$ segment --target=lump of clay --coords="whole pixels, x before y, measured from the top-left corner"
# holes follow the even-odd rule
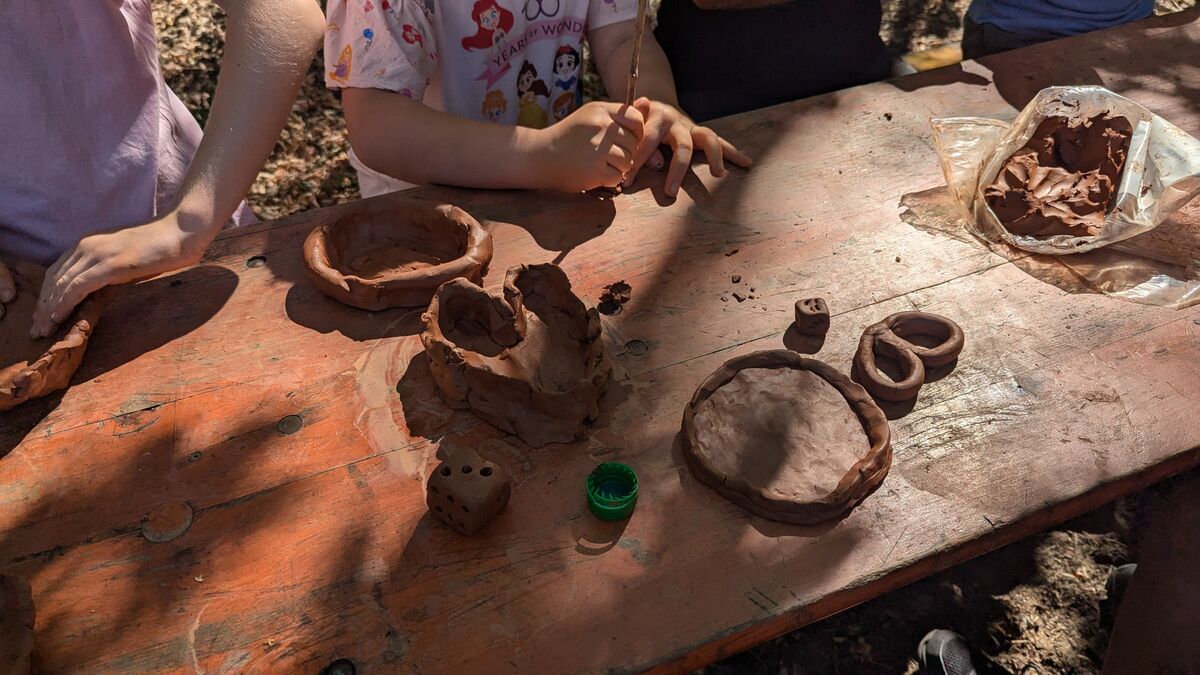
[[[4,314],[0,321],[0,411],[8,410],[28,400],[66,388],[81,363],[92,332],[101,312],[103,301],[99,295],[90,296],[81,303],[67,321],[63,322],[52,337],[34,340],[28,335],[46,269],[29,263],[18,263],[12,270],[17,292],[15,300],[4,307]]]
[[[374,311],[395,307],[426,307],[438,286],[457,277],[479,283],[492,257],[492,238],[473,217],[456,207],[417,200],[366,201],[355,211],[330,224],[316,227],[304,243],[304,257],[311,279],[322,292],[348,305]]]
[[[795,305],[795,326],[800,334],[815,337],[825,337],[830,327],[830,318],[828,306],[822,298],[810,298],[797,301]]]
[[[854,368],[861,383],[874,397],[893,402],[906,401],[916,397],[925,380],[927,367],[943,366],[955,362],[965,343],[963,331],[954,321],[935,314],[920,312],[901,312],[889,316],[880,322],[870,326],[864,331],[854,358]],[[876,363],[876,356],[880,353],[898,363],[902,371],[902,379],[894,380],[880,373]]]
[[[1029,141],[1006,160],[995,181],[984,190],[984,198],[1005,228],[1015,235],[1048,236],[1064,234],[1078,236],[1098,234],[1115,197],[1132,135],[1132,126],[1127,118],[1098,115],[1073,123],[1068,118],[1060,116],[1047,117],[1038,125]]]
[[[854,508],[883,482],[891,463],[890,431],[886,418],[862,387],[826,364],[782,349],[757,352],[728,361],[700,385],[685,410],[683,421],[684,454],[694,475],[726,498],[763,518],[793,523],[814,524],[838,518]]]
[[[505,508],[511,493],[511,478],[503,468],[492,462],[483,460],[476,452],[467,447],[456,452],[434,469],[427,482],[426,500],[430,513],[439,520],[461,534],[469,535],[479,530]]]
[[[599,412],[599,402],[612,370],[602,345],[599,315],[595,309],[588,309],[573,292],[566,274],[555,264],[513,266],[506,275],[502,297],[496,297],[464,279],[454,279],[439,288],[423,318],[422,342],[430,360],[430,369],[444,399],[454,408],[471,408],[480,418],[536,447],[579,439]]]
[[[31,672],[31,658],[33,645],[35,613],[30,584],[24,580],[10,575],[0,575],[0,673],[5,674],[24,675]]]

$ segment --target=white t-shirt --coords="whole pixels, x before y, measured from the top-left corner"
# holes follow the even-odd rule
[[[580,105],[581,41],[588,31],[637,17],[637,0],[362,0],[328,0],[325,44],[326,82],[330,88],[376,88],[397,92],[461,117],[504,124],[543,128],[566,116]]]

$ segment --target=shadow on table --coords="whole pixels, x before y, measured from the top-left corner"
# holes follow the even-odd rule
[[[0,532],[0,573],[12,574],[32,581],[38,620],[34,659],[47,670],[90,663],[89,669],[108,670],[116,662],[97,662],[96,645],[129,633],[157,634],[154,626],[207,592],[202,578],[220,573],[223,563],[221,550],[254,539],[255,533],[288,515],[285,501],[267,499],[228,522],[227,505],[206,503],[215,484],[237,483],[258,470],[273,438],[280,435],[275,419],[262,418],[228,430],[228,442],[186,456],[177,450],[173,428],[145,428],[135,437],[142,440],[113,458],[113,467],[87,481],[72,481],[72,489],[63,489],[50,482],[24,502],[26,508]],[[193,509],[193,522],[177,539],[154,544],[142,537],[138,524],[155,506],[186,501]],[[147,670],[168,670],[192,666],[195,653],[147,643],[142,651],[125,656]],[[79,584],[99,566],[121,571],[116,577],[103,573],[107,584],[93,596],[63,597],[69,583]],[[190,533],[212,527],[225,535],[194,537]],[[50,643],[48,634],[61,639]]]
[[[225,268],[213,265],[202,265],[119,289],[112,294],[95,328],[81,365],[72,378],[71,385],[76,386],[100,377],[201,327],[225,305],[239,284],[237,275]],[[51,417],[70,388],[42,398],[31,400],[14,409],[0,413],[0,458],[9,453],[45,420]]]

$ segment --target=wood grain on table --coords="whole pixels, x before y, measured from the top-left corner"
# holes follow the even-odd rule
[[[37,603],[37,649],[46,671],[317,671],[338,657],[352,659],[363,672],[575,672],[689,668],[710,662],[1017,539],[1200,462],[1200,307],[1175,312],[1089,294],[1055,263],[995,254],[977,242],[913,227],[900,218],[902,196],[922,192],[935,205],[941,180],[927,122],[932,115],[1011,116],[1037,89],[1050,84],[1104,83],[1193,133],[1200,131],[1200,74],[1191,63],[1200,29],[1190,12],[717,121],[713,126],[757,159],[755,168],[714,180],[699,166],[673,205],[663,201],[657,175],[612,201],[542,194],[423,189],[410,194],[458,204],[485,222],[496,238],[496,257],[486,283],[496,291],[509,264],[559,260],[588,305],[618,279],[633,285],[633,301],[602,323],[616,369],[600,420],[584,441],[534,450],[439,400],[418,340],[420,310],[363,313],[322,296],[305,277],[299,246],[311,228],[357,208],[351,203],[221,235],[200,266],[135,287],[109,309],[70,391],[0,416],[0,571],[30,578]],[[824,296],[835,316],[821,359],[846,371],[862,328],[898,310],[922,309],[949,316],[965,328],[967,344],[953,373],[924,387],[912,412],[892,423],[895,463],[883,486],[847,519],[826,528],[801,528],[754,518],[691,478],[675,446],[683,407],[697,384],[728,357],[780,346],[797,298]],[[516,482],[510,507],[477,536],[461,538],[426,515],[422,483],[437,453],[468,445],[509,467]],[[583,477],[606,459],[631,463],[641,476],[640,504],[628,524],[603,524],[585,511]],[[180,500],[191,504],[196,519],[182,537],[156,545],[140,536],[140,521],[155,507]]]

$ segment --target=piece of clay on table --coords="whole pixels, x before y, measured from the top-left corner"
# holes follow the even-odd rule
[[[479,283],[487,270],[493,251],[491,235],[472,217],[457,207],[410,199],[382,199],[362,202],[333,223],[315,228],[304,242],[304,258],[311,279],[322,292],[348,305],[374,311],[395,307],[426,307],[439,286],[452,279],[461,278]]]
[[[798,524],[816,524],[838,518],[857,506],[883,482],[891,463],[890,429],[883,413],[863,388],[825,363],[784,350],[768,350],[730,359],[702,383],[683,412],[683,452],[694,476],[728,499],[761,517]]]
[[[502,297],[496,297],[464,279],[454,279],[439,288],[422,319],[425,327],[421,337],[438,390],[451,407],[471,410],[482,419],[534,447],[576,440],[584,435],[587,425],[599,415],[599,403],[612,369],[602,344],[599,314],[588,308],[571,291],[570,281],[560,267],[552,264],[513,266],[506,275]]]
[[[11,267],[18,296],[5,307],[5,314],[0,320],[0,411],[8,410],[26,401],[66,388],[81,363],[88,343],[104,304],[105,290],[90,296],[80,303],[69,319],[49,338],[31,339],[28,333],[46,270],[40,266],[22,262]]]
[[[9,575],[0,575],[0,675],[25,675],[31,672],[31,655],[33,647],[35,613],[30,584],[23,579]]]
[[[434,469],[427,482],[426,502],[430,512],[433,516],[461,534],[469,535],[479,530],[505,508],[511,493],[511,477],[501,466],[483,459],[473,449],[465,448],[454,453]]]
[[[964,333],[956,323],[939,315],[921,312],[902,312],[891,315],[867,328],[861,337],[854,359],[854,368],[860,382],[871,394],[880,399],[893,402],[906,401],[916,397],[926,378],[926,368],[942,366],[955,362],[965,343]],[[893,380],[880,372],[876,362],[876,355],[881,354],[899,364],[902,371],[901,379]],[[916,344],[917,340],[930,344]]]
[[[795,325],[799,334],[824,338],[830,327],[830,316],[828,307],[823,298],[810,298],[797,301],[795,305]]]

